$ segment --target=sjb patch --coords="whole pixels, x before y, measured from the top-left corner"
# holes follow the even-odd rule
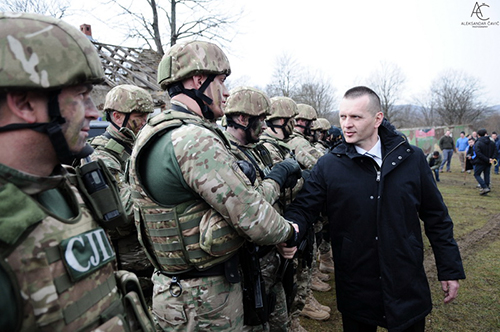
[[[111,261],[115,259],[115,254],[103,228],[99,228],[78,235],[65,240],[60,243],[60,247],[63,259],[67,268],[68,273],[73,281],[78,281],[97,270]]]

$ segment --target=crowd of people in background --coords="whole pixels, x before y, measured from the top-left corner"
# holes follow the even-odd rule
[[[493,131],[490,136],[485,128],[483,128],[466,135],[464,131],[460,131],[460,136],[454,143],[451,135],[451,131],[448,129],[440,139],[438,144],[442,154],[437,150],[429,154],[427,159],[429,167],[433,170],[436,182],[440,182],[439,173],[444,172],[444,166],[446,166],[446,172],[451,172],[450,166],[452,157],[454,152],[458,153],[458,157],[460,164],[461,172],[473,173],[475,178],[478,183],[479,195],[485,195],[491,191],[490,184],[491,184],[490,177],[492,167],[495,175],[499,175],[499,165],[498,161],[500,154],[500,139],[496,131]]]
[[[379,326],[391,331],[423,332],[432,306],[431,293],[423,263],[425,234],[432,246],[444,304],[458,297],[459,281],[465,278],[460,252],[453,235],[453,223],[428,164],[439,182],[439,172],[448,171],[455,146],[449,130],[439,143],[444,155],[440,163],[439,153],[428,158],[385,118],[378,94],[367,86],[354,86],[345,92],[339,106],[340,129],[333,126],[311,106],[280,96],[271,98],[257,88],[242,86],[229,91],[224,83],[232,70],[225,52],[213,42],[194,40],[172,45],[158,65],[157,82],[169,96],[170,107],[153,116],[152,98],[144,88],[120,84],[108,92],[104,110],[110,125],[103,134],[88,141],[89,122],[100,116],[90,94],[94,85],[106,81],[102,64],[93,44],[78,30],[61,20],[36,14],[0,13],[0,223],[0,331],[305,331],[300,319],[328,320],[332,309],[316,300],[313,291],[332,291],[327,281],[335,273],[337,307],[342,315],[343,331],[376,331]],[[476,143],[466,149],[483,194],[488,193],[494,143],[481,128]]]

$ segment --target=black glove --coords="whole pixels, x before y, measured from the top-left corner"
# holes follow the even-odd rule
[[[264,178],[270,178],[277,182],[280,186],[280,188],[288,188],[293,187],[301,176],[301,170],[299,165],[297,161],[290,158],[288,158],[283,161],[273,166],[271,172]]]
[[[292,237],[285,242],[287,247],[293,247],[298,245],[299,243],[299,233],[294,229],[296,228],[292,227],[293,231]]]

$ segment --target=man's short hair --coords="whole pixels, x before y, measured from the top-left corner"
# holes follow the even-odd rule
[[[494,130],[492,133],[493,136],[493,134],[497,134],[496,130],[495,132]]]
[[[463,131],[461,131],[460,134],[464,134],[465,136],[465,132]]]
[[[483,128],[477,131],[478,136],[482,137],[486,135],[487,133],[486,129]]]
[[[346,91],[343,98],[348,99],[353,99],[367,95],[369,98],[371,107],[369,111],[374,115],[379,112],[381,112],[381,102],[379,97],[376,92],[369,88],[365,86],[356,86]]]
[[[434,151],[433,154],[435,156],[439,156],[439,151]]]

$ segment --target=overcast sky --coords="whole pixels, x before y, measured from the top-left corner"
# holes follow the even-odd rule
[[[242,80],[249,84],[263,87],[271,81],[277,58],[286,52],[307,69],[320,71],[329,79],[340,95],[352,86],[365,83],[366,78],[382,61],[397,64],[408,79],[402,102],[410,102],[412,96],[427,90],[434,79],[445,69],[456,69],[478,78],[484,86],[485,102],[491,105],[500,105],[500,0],[488,0],[482,3],[471,0],[380,0],[333,1],[317,0],[229,0],[229,4],[236,8],[244,7],[245,14],[235,27],[238,32],[227,50],[232,69],[231,80]],[[79,18],[86,22],[70,21],[76,26],[85,23],[92,24],[95,38],[100,42],[115,43],[109,39],[109,33],[102,34],[100,23],[90,16]],[[481,22],[481,27],[473,27],[477,22]]]

